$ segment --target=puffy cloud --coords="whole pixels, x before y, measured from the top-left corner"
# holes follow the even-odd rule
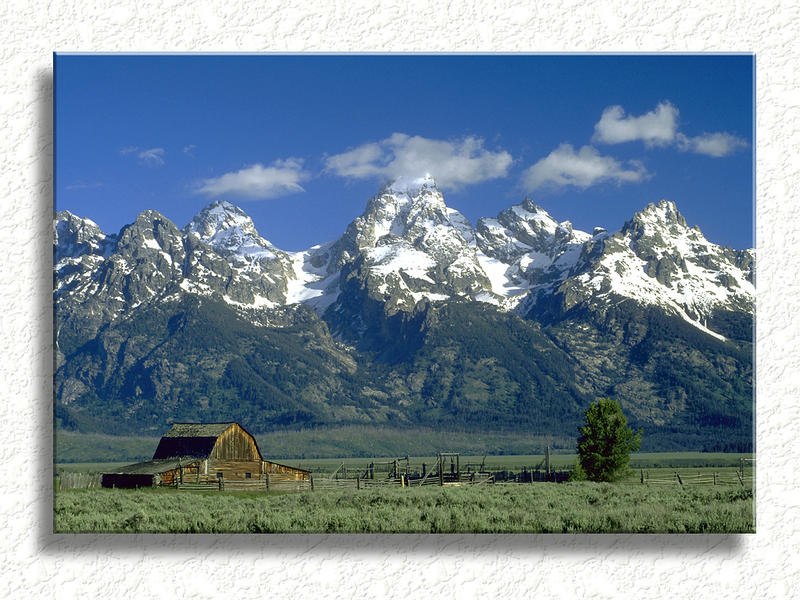
[[[284,160],[277,160],[267,166],[260,164],[255,164],[235,172],[229,172],[215,178],[204,179],[195,193],[214,197],[225,195],[237,196],[243,199],[265,199],[305,191],[300,182],[307,179],[311,176],[304,170],[300,159],[291,158]]]
[[[706,133],[695,137],[689,137],[677,131],[679,110],[667,101],[659,103],[656,109],[638,117],[626,116],[622,106],[612,106],[605,109],[600,120],[595,126],[595,130],[592,140],[599,143],[614,144],[631,141],[641,140],[648,146],[658,146],[675,145],[680,151],[687,151],[712,157],[723,157],[748,146],[748,142],[727,132]]]
[[[624,110],[621,106],[610,106],[603,111],[600,121],[596,124],[592,141],[597,143],[614,144],[638,140],[642,140],[647,146],[661,146],[671,144],[676,138],[679,110],[667,101],[658,104],[656,109],[638,117],[626,116]]]
[[[703,135],[690,138],[680,133],[677,136],[677,140],[678,148],[683,151],[688,151],[699,154],[703,154],[712,157],[723,157],[731,154],[742,148],[748,147],[748,142],[740,138],[726,132],[718,132],[716,133],[704,133]]]
[[[482,139],[470,136],[456,141],[445,141],[397,133],[378,142],[367,143],[343,153],[326,157],[325,170],[344,177],[393,179],[402,176],[418,176],[429,172],[443,188],[455,188],[505,176],[513,161],[511,155],[505,151],[492,152],[484,148]]]
[[[546,157],[540,160],[523,172],[523,185],[528,192],[544,186],[559,187],[572,186],[584,189],[596,184],[607,182],[623,183],[627,182],[634,183],[645,179],[650,176],[640,161],[629,161],[627,167],[612,157],[602,155],[592,146],[583,146],[577,153],[572,145],[564,143]]]

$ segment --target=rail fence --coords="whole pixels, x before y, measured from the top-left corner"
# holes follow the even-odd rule
[[[691,474],[681,474],[676,471],[671,476],[661,475],[654,477],[650,477],[646,471],[642,471],[640,477],[640,483],[647,485],[737,485],[744,487],[753,487],[755,480],[755,474],[752,472],[743,474],[738,470],[736,471],[718,472]]]
[[[247,492],[272,491],[300,491],[312,489],[312,484],[310,480],[295,479],[293,475],[275,474],[266,474],[263,479],[227,480],[220,478],[215,481],[201,482],[190,482],[178,483],[174,486],[180,491],[203,491],[207,492],[222,491],[243,491]]]

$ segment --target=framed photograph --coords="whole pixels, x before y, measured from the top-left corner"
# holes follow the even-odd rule
[[[58,533],[754,533],[754,56],[750,54],[400,54],[396,55],[57,54],[54,63],[54,527]]]

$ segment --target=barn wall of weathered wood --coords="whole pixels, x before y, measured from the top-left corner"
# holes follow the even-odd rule
[[[231,460],[209,459],[208,464],[208,475],[206,476],[209,480],[213,480],[218,477],[218,473],[222,473],[223,479],[227,481],[232,480],[260,479],[262,474],[261,469],[262,464],[260,460]],[[248,472],[250,475],[249,479],[247,476]]]
[[[229,460],[258,461],[262,459],[254,438],[237,424],[234,424],[219,436],[211,452],[210,459]]]
[[[171,470],[163,472],[159,474],[160,481],[160,485],[169,486],[174,486],[178,482],[180,475],[180,468],[176,468]]]

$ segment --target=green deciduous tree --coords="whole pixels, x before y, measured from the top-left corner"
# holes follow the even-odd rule
[[[614,481],[623,476],[627,469],[631,453],[639,449],[641,441],[641,430],[635,433],[630,428],[618,402],[609,398],[602,398],[591,404],[585,413],[586,424],[579,428],[580,434],[577,446],[579,464],[590,481]]]

